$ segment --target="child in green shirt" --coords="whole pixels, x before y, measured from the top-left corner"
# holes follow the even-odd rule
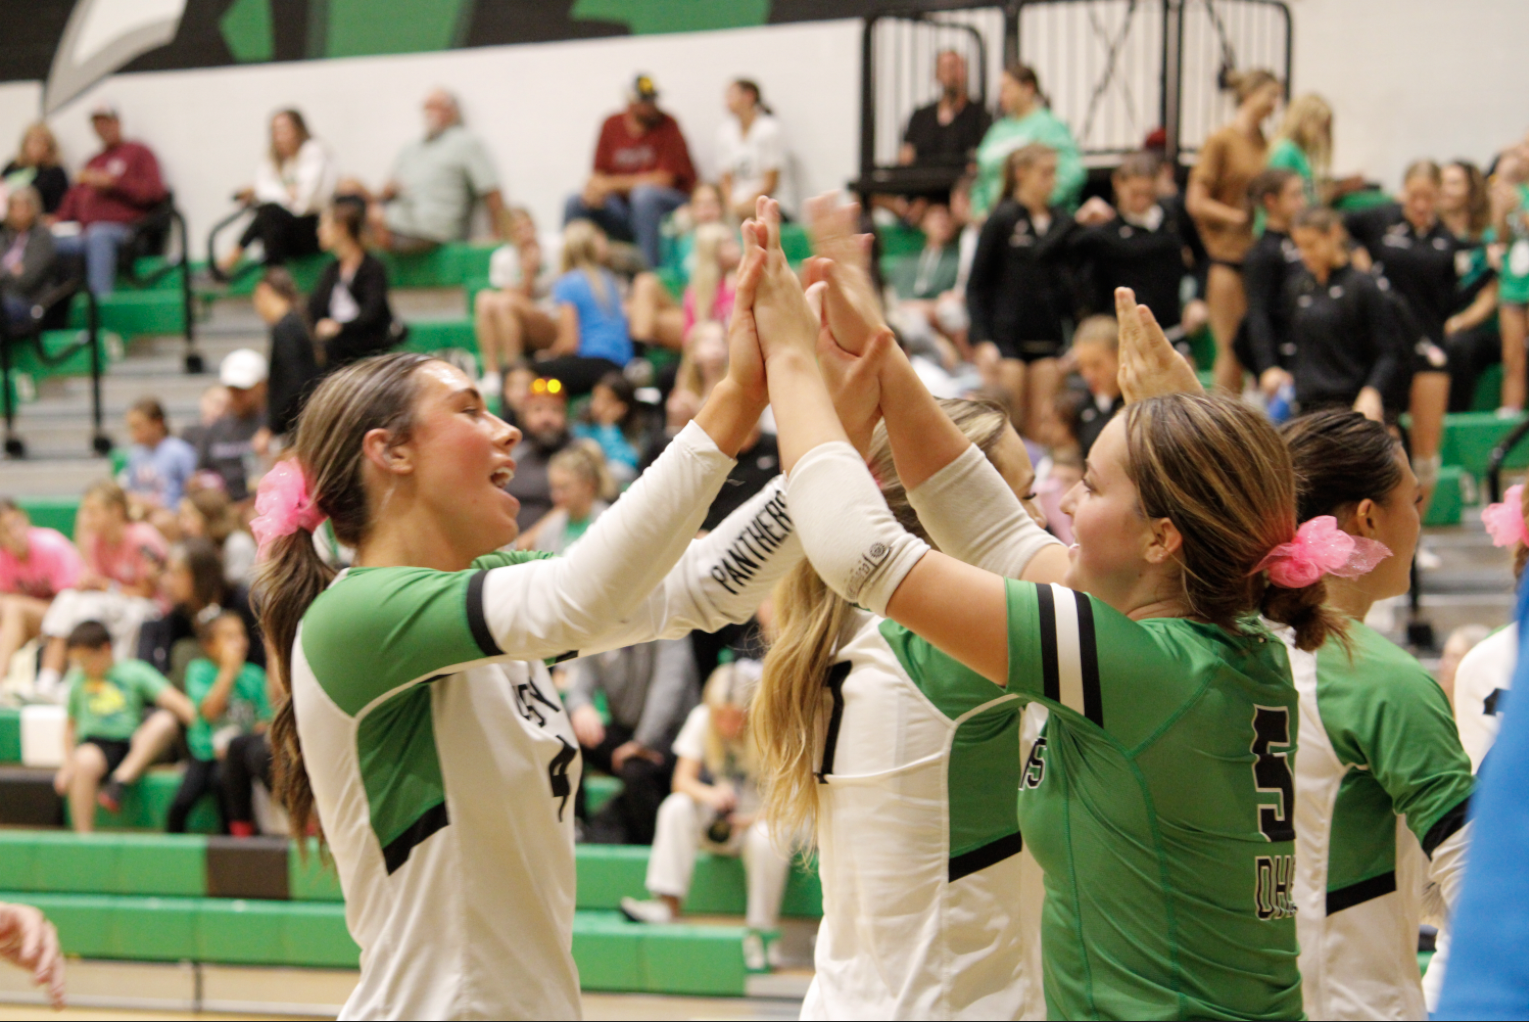
[[[120,811],[123,793],[176,737],[178,720],[189,725],[195,713],[189,700],[151,666],[139,660],[114,661],[110,632],[99,621],[84,621],[73,629],[65,642],[72,669],[70,674],[64,761],[55,778],[55,791],[68,798],[73,829],[84,834],[93,830],[96,804],[112,812]],[[151,705],[159,708],[144,718],[144,710]]]
[[[168,815],[167,831],[183,834],[191,808],[207,793],[228,784],[225,760],[236,755],[243,762],[247,757],[240,739],[253,735],[262,743],[264,730],[272,715],[265,670],[247,661],[249,638],[242,617],[227,609],[198,627],[198,637],[205,656],[189,663],[186,673],[186,691],[197,712],[186,733],[191,758]],[[232,823],[234,816],[225,799],[223,816]],[[246,812],[240,821],[249,826],[249,816]],[[249,801],[246,789],[243,802]]]

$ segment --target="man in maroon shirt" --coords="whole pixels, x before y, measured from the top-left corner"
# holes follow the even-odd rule
[[[582,192],[568,197],[564,222],[582,218],[592,220],[615,238],[635,240],[650,266],[660,263],[659,242],[662,218],[686,202],[697,178],[685,139],[676,120],[657,107],[658,92],[650,76],[638,75],[629,91],[627,109],[606,119],[601,129],[595,155],[593,171]]]
[[[157,159],[144,144],[123,140],[119,114],[113,106],[102,103],[92,112],[92,127],[104,146],[80,171],[51,221],[56,224],[72,223],[78,226],[71,234],[57,231],[56,246],[59,256],[84,256],[88,286],[97,296],[110,294],[114,286],[118,248],[131,236],[132,226],[166,197]]]

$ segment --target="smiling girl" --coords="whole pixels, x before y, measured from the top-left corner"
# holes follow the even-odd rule
[[[470,379],[443,361],[412,354],[385,355],[350,366],[326,380],[307,404],[297,430],[293,459],[282,463],[262,483],[256,530],[264,546],[262,624],[275,652],[273,667],[288,691],[271,731],[279,792],[299,836],[321,820],[344,890],[350,931],[362,949],[362,977],[342,1017],[463,1018],[577,1018],[582,1010],[571,944],[574,905],[573,792],[579,782],[578,743],[544,663],[745,619],[797,556],[778,481],[702,540],[691,541],[766,401],[750,315],[740,315],[728,374],[693,421],[566,558],[498,551],[516,538],[518,501],[505,492],[520,432],[489,413]],[[327,517],[340,541],[356,549],[355,566],[337,576],[317,556],[311,532]]]

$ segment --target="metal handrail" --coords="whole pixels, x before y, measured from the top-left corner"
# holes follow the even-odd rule
[[[1529,416],[1521,422],[1501,440],[1493,448],[1489,457],[1486,471],[1491,502],[1496,503],[1502,500],[1501,479],[1502,469],[1507,459],[1529,433]]]
[[[11,377],[13,343],[31,338],[38,340],[38,352],[45,364],[57,364],[87,344],[91,350],[92,430],[91,447],[96,454],[104,456],[112,450],[113,443],[105,431],[101,388],[102,366],[99,308],[95,295],[79,280],[73,280],[49,292],[53,302],[39,303],[36,309],[45,311],[54,302],[64,300],[76,292],[84,294],[87,304],[87,322],[84,341],[70,348],[56,358],[51,358],[41,344],[43,315],[35,314],[35,328],[19,335],[12,334],[8,321],[0,317],[0,393],[4,416],[4,450],[7,457],[25,458],[27,445],[15,430],[16,406]]]

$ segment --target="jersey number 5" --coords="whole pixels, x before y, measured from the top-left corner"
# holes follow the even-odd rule
[[[1257,792],[1278,795],[1276,804],[1259,805],[1259,829],[1269,842],[1291,841],[1295,837],[1293,824],[1295,791],[1289,761],[1291,746],[1288,708],[1256,706],[1253,721],[1254,738],[1250,749],[1256,758],[1252,768]]]

